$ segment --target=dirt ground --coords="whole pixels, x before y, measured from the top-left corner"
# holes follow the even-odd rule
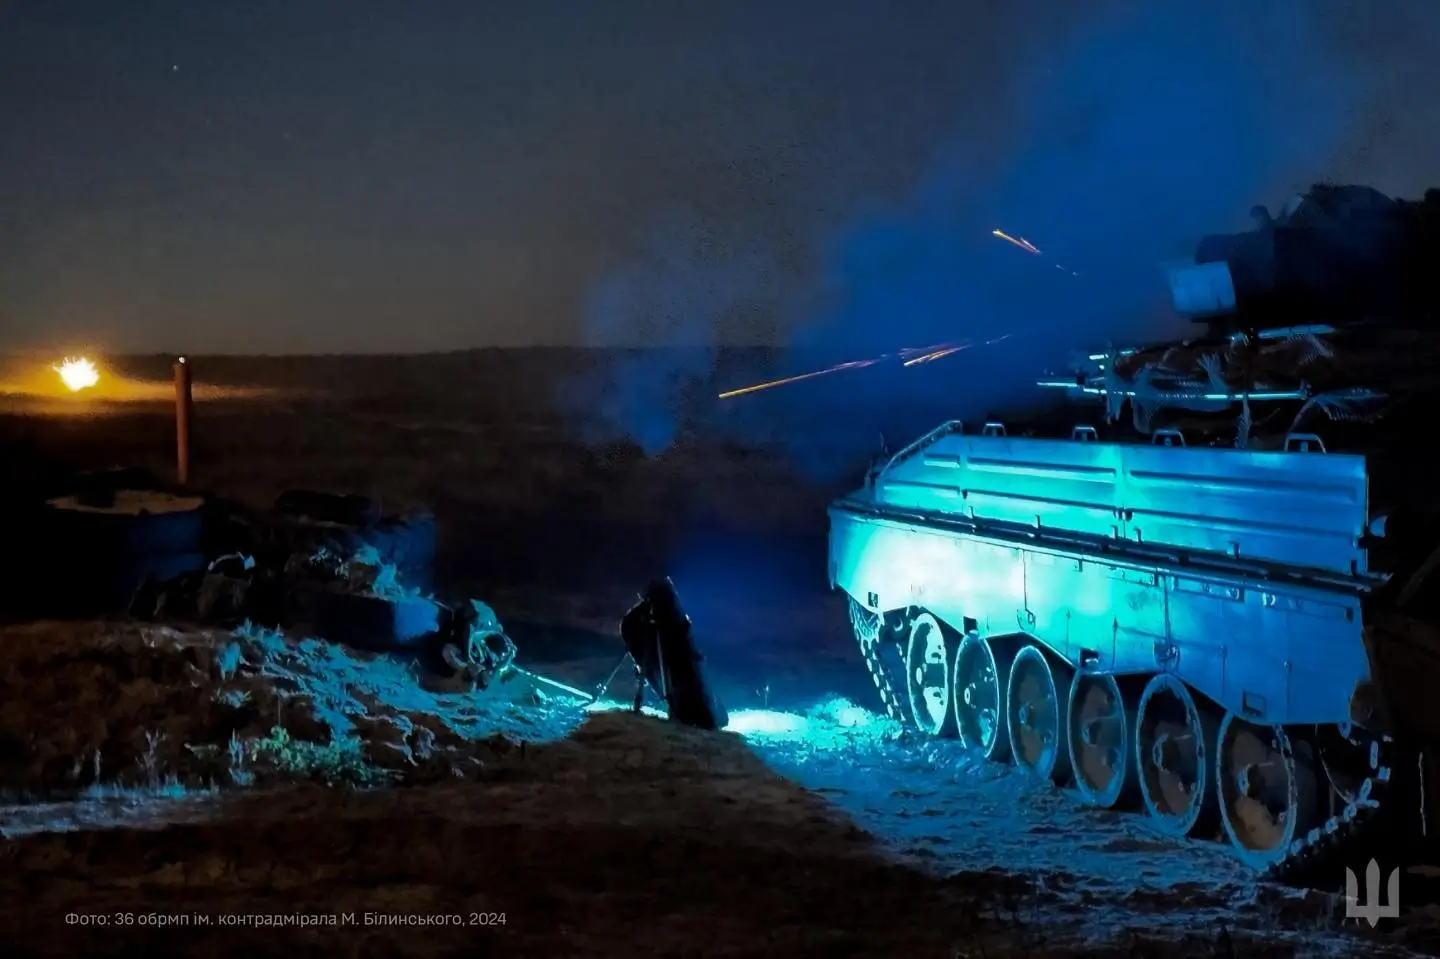
[[[201,404],[195,468],[206,488],[259,503],[297,485],[373,494],[389,509],[432,507],[440,524],[439,592],[489,601],[536,672],[589,690],[619,659],[616,621],[647,576],[673,575],[734,717],[731,732],[707,735],[622,710],[595,710],[523,678],[478,697],[441,686],[404,663],[302,639],[114,623],[12,625],[0,633],[0,926],[15,955],[129,954],[135,948],[206,955],[925,956],[1349,956],[1440,952],[1440,910],[1410,901],[1405,917],[1374,930],[1342,921],[1338,896],[1257,885],[1216,843],[1173,844],[1149,834],[1137,816],[1079,811],[1067,796],[898,729],[880,717],[839,601],[824,586],[824,505],[838,485],[802,479],[786,457],[696,435],[653,458],[622,442],[581,441],[553,411],[554,382],[576,372],[555,359],[418,361],[223,361],[210,368],[216,380],[267,389],[266,400]],[[164,408],[144,405],[42,413],[12,397],[0,418],[10,488],[37,491],[66,468],[129,464],[168,469],[172,427]],[[304,385],[310,395],[276,400],[277,390]]]

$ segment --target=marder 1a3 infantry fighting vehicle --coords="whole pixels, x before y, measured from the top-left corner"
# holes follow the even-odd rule
[[[1373,847],[1363,837],[1437,831],[1422,796],[1440,796],[1428,749],[1440,740],[1440,446],[1430,403],[1440,397],[1440,190],[1420,202],[1397,202],[1366,188],[1324,186],[1296,199],[1275,219],[1259,207],[1255,232],[1204,238],[1193,262],[1169,274],[1176,308],[1198,324],[1194,340],[1082,356],[1072,375],[1039,383],[1095,405],[1095,415],[1066,438],[1039,438],[990,422],[973,431],[948,422],[872,468],[862,488],[832,503],[828,576],[850,596],[853,627],[881,697],[892,716],[1043,777],[1073,785],[1080,801],[1102,808],[1132,803],[1170,835],[1224,835],[1243,859],[1277,878]]]

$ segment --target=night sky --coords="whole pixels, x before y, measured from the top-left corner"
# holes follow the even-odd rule
[[[1117,271],[1171,254],[1198,230],[1243,227],[1250,203],[1271,203],[1319,178],[1364,182],[1409,197],[1440,183],[1440,2],[1195,2],[776,0],[395,0],[18,1],[0,4],[0,349],[86,344],[110,351],[273,352],[419,351],[497,345],[639,342],[771,342],[854,333],[899,303],[919,335],[954,325],[960,304],[996,313],[1002,290],[965,268],[998,225],[1072,260],[1123,247],[1092,265]]]

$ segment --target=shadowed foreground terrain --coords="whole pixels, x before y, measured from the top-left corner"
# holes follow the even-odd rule
[[[111,623],[14,625],[0,633],[0,928],[23,954],[118,954],[137,946],[210,955],[602,955],[1109,956],[1356,955],[1436,945],[1436,921],[1422,906],[1377,931],[1341,923],[1337,897],[1256,886],[1216,843],[1174,844],[1149,835],[1139,817],[1079,811],[1067,796],[898,729],[879,716],[840,601],[825,588],[824,505],[838,487],[797,472],[796,455],[725,440],[701,424],[660,455],[584,435],[554,412],[558,385],[577,375],[576,358],[483,355],[424,359],[217,361],[208,375],[273,391],[264,399],[200,404],[196,479],[213,492],[262,504],[291,486],[362,491],[390,509],[434,508],[440,528],[439,594],[489,601],[533,670],[589,690],[619,658],[616,621],[647,576],[666,571],[675,578],[734,719],[730,733],[704,734],[626,712],[598,711],[523,678],[480,695],[443,687],[408,664],[298,637]],[[13,397],[0,424],[11,488],[39,492],[69,469],[125,464],[169,469],[173,425],[161,405],[75,406],[42,415]],[[298,917],[280,928],[222,917]],[[161,916],[186,916],[188,924],[141,925]]]
[[[155,626],[44,623],[7,629],[0,741],[13,759],[25,742],[30,761],[5,766],[10,800],[0,811],[6,869],[0,875],[0,920],[10,942],[41,954],[111,954],[184,945],[210,955],[247,955],[275,942],[319,952],[344,944],[358,955],[449,955],[477,947],[518,955],[1153,955],[1348,954],[1325,928],[1325,899],[1225,889],[1214,880],[1240,877],[1222,856],[1200,849],[1193,878],[1170,893],[1138,891],[1175,850],[1109,823],[1097,826],[993,768],[967,767],[960,756],[842,702],[791,716],[788,727],[757,726],[768,711],[736,711],[737,733],[706,734],[626,711],[597,712],[519,681],[476,694],[429,688],[402,664],[311,640]],[[1049,819],[1088,833],[1079,867],[1050,859]]]

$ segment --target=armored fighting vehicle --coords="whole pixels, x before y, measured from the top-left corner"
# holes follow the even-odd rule
[[[891,716],[1073,789],[1079,801],[1101,808],[1132,806],[1172,836],[1224,836],[1242,859],[1278,879],[1369,847],[1362,836],[1438,833],[1424,795],[1440,795],[1430,751],[1440,740],[1440,464],[1432,405],[1440,396],[1440,190],[1417,202],[1395,201],[1366,188],[1322,186],[1293,201],[1276,218],[1258,207],[1256,231],[1202,239],[1194,260],[1169,271],[1174,308],[1197,325],[1191,340],[1077,356],[1073,370],[1040,381],[1094,413],[1065,437],[1047,438],[998,423],[946,423],[871,468],[863,486],[830,506],[829,578],[849,595],[853,629],[882,699]]]

